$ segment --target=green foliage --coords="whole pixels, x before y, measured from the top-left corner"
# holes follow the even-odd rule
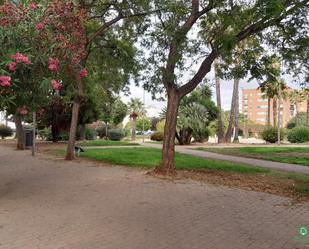
[[[211,132],[209,128],[208,127],[204,127],[204,128],[193,130],[193,137],[196,142],[198,142],[202,143],[206,141],[208,141],[208,139],[210,135]]]
[[[278,140],[278,129],[276,127],[268,126],[261,132],[261,136],[264,141],[271,143],[276,143]],[[281,140],[283,140],[285,136],[285,130],[283,129],[281,129]]]
[[[8,126],[2,125],[0,123],[0,136],[3,140],[5,137],[8,137],[13,135],[13,133],[12,129]]]
[[[164,133],[160,131],[157,131],[153,133],[150,137],[151,140],[154,141],[159,141],[157,142],[163,141],[164,137]]]
[[[108,138],[113,141],[119,141],[123,139],[125,135],[125,134],[123,130],[124,129],[112,129],[108,130]]]
[[[296,127],[290,130],[289,129],[288,135],[287,137],[289,142],[294,143],[301,143],[308,142],[309,140],[309,127],[302,126],[300,127]]]
[[[140,116],[146,115],[146,111],[144,106],[142,102],[141,102],[139,98],[131,98],[128,104],[127,104],[131,119],[132,118],[137,117],[142,117]]]
[[[151,127],[151,120],[148,118],[138,118],[136,122],[136,128],[138,131],[142,131],[142,130],[146,131],[150,129]],[[143,128],[143,124],[144,122],[144,126]]]
[[[297,115],[290,120],[287,125],[288,130],[289,129],[292,129],[296,127],[302,126],[306,126],[307,124],[307,114],[304,112],[300,112],[302,113],[297,113]]]
[[[100,125],[100,126],[96,128],[96,132],[98,136],[102,139],[102,138],[106,137],[106,124],[104,124]],[[107,129],[108,131],[111,127],[110,125],[107,125]]]
[[[163,133],[164,131],[165,124],[165,120],[163,120],[159,121],[156,125],[156,131],[161,132]]]

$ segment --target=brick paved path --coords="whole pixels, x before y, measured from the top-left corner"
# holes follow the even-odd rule
[[[297,230],[300,225],[309,223],[309,203],[292,205],[288,199],[267,194],[219,187],[187,180],[174,182],[166,181],[147,176],[140,170],[118,167],[93,167],[93,163],[78,162],[70,163],[59,160],[34,159],[29,156],[30,152],[17,152],[0,146],[0,249],[143,249],[257,249],[261,248],[276,249],[309,248],[309,244],[296,243],[292,240],[297,234]]]

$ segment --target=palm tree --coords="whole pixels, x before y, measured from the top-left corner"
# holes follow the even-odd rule
[[[217,128],[218,143],[220,143],[224,141],[224,133],[222,117],[222,113],[221,96],[221,89],[219,73],[219,66],[216,61],[214,62],[215,78],[216,92],[216,96],[218,111],[217,125],[218,129]]]
[[[260,84],[259,88],[261,91],[261,92],[265,94],[264,96],[268,98],[268,125],[270,125],[271,121],[270,108],[271,100],[273,100],[273,126],[277,126],[277,120],[278,112],[277,114],[278,105],[278,101],[280,93],[284,94],[282,95],[282,97],[286,96],[284,95],[285,91],[287,87],[285,83],[281,81],[276,82],[274,81],[272,82],[265,82],[261,84]]]
[[[131,98],[130,102],[128,103],[128,107],[130,115],[130,117],[132,120],[132,140],[133,142],[136,138],[136,121],[137,117],[141,116],[145,114],[145,109],[143,103],[139,100],[141,99],[135,98]]]
[[[307,104],[306,117],[306,126],[308,126],[309,124],[309,89],[308,88],[304,89],[301,93],[301,100],[305,100]]]
[[[295,106],[296,116],[296,123],[297,127],[299,125],[298,108],[298,103],[302,101],[303,97],[302,92],[298,90],[293,90],[289,95],[290,100],[291,104],[293,104]]]

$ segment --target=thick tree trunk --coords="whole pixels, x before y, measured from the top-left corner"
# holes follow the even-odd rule
[[[239,142],[239,130],[238,132],[239,128],[239,85],[240,81],[239,79],[235,79],[234,86],[235,84],[237,88],[236,95],[235,112],[235,121],[234,126],[235,130],[234,141],[232,142],[237,143]]]
[[[87,125],[84,124],[80,125],[80,135],[79,140],[84,141],[86,140],[86,126]]]
[[[277,99],[275,98],[273,98],[273,126],[276,127],[277,125]]]
[[[160,165],[154,170],[157,173],[167,175],[172,175],[176,174],[175,161],[174,162],[175,148],[175,139],[177,119],[178,110],[180,98],[177,93],[176,89],[172,88],[168,90],[168,99],[166,117],[164,132],[164,139],[162,153],[162,161]]]
[[[231,107],[230,115],[229,119],[229,123],[227,131],[225,137],[225,141],[229,143],[230,143],[232,138],[234,125],[235,124],[236,112],[237,99],[239,94],[238,95],[239,89],[239,79],[236,79],[234,80],[233,93]]]
[[[21,117],[16,114],[14,115],[14,119],[16,130],[17,146],[18,151],[19,150],[24,150],[25,148],[25,139],[23,130]]]
[[[133,124],[132,131],[132,139],[130,140],[135,141],[136,139],[136,116],[133,116],[132,119],[132,126]]]
[[[75,157],[75,148],[76,134],[78,122],[78,117],[80,105],[80,102],[77,100],[75,100],[73,104],[72,113],[71,123],[69,135],[69,139],[67,149],[66,160],[73,160]]]
[[[216,96],[218,111],[219,109],[217,120],[217,129],[218,143],[220,143],[224,142],[224,132],[222,118],[222,113],[221,96],[221,92],[220,79],[218,73],[218,65],[214,62],[215,75],[216,91]]]
[[[268,105],[267,120],[267,125],[270,126],[271,124],[271,100],[268,96]]]

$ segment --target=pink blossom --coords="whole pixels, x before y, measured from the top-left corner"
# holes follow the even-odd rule
[[[58,92],[59,91],[61,90],[61,84],[55,80],[51,80],[51,84],[54,90]]]
[[[11,58],[17,62],[17,63],[21,62],[27,65],[31,64],[30,63],[30,60],[28,59],[29,58],[20,53],[16,53],[16,54],[11,56]]]
[[[79,73],[80,78],[84,78],[88,76],[88,72],[87,69],[82,69]]]
[[[31,3],[30,6],[30,7],[34,12],[38,7],[39,6],[35,3]]]
[[[43,30],[45,28],[45,24],[43,23],[39,23],[36,25],[36,29],[39,30]]]
[[[49,59],[49,69],[53,72],[57,72],[59,63],[59,59],[58,58],[54,59],[51,57]]]
[[[9,87],[11,85],[10,80],[11,82],[11,77],[7,76],[0,76],[0,81],[1,81],[0,85],[4,87]]]
[[[9,70],[13,72],[16,71],[16,67],[17,63],[16,62],[12,62],[8,64],[8,66]]]
[[[21,115],[22,115],[24,116],[28,114],[28,110],[26,106],[24,104],[24,106],[17,108],[17,110],[20,114]]]

